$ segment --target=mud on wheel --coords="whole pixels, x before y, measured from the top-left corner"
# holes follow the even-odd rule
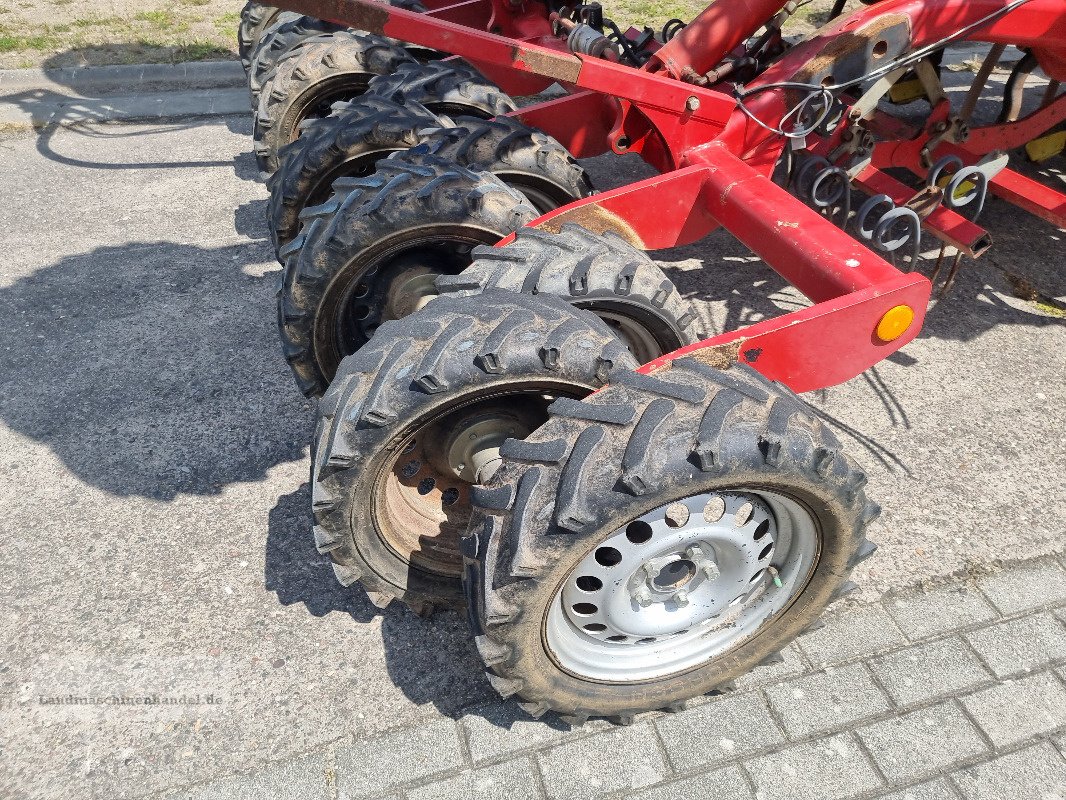
[[[827,604],[843,590],[849,569],[874,551],[863,532],[879,511],[864,495],[865,478],[832,435],[797,397],[743,366],[720,371],[690,357],[652,376],[616,371],[611,385],[581,402],[562,398],[549,408],[551,418],[513,451],[505,444],[496,476],[475,494],[469,535],[463,539],[464,577],[478,649],[488,666],[490,682],[505,696],[516,695],[535,717],[551,709],[578,723],[595,714],[627,723],[638,711],[679,708],[685,700],[720,687],[760,664],[779,660],[778,651],[816,622]]]
[[[401,322],[385,323],[372,343],[344,361],[331,388],[322,400],[313,461],[314,536],[319,551],[331,555],[337,577],[345,586],[359,579],[378,606],[398,597],[420,613],[433,605],[462,605],[460,535],[466,528],[471,486],[492,474],[505,439],[511,457],[521,457],[521,439],[547,419],[546,409],[555,397],[583,397],[605,382],[614,366],[636,366],[627,352],[597,319],[556,299],[491,293],[477,299],[440,298]]]
[[[251,66],[251,55],[266,29],[270,27],[282,12],[280,8],[269,6],[250,0],[243,7],[240,13],[240,20],[238,28],[238,51],[240,59],[247,72]]]
[[[327,204],[307,211],[310,225],[281,252],[285,265],[278,294],[279,327],[284,352],[300,389],[310,396],[325,391],[341,359],[366,343],[383,321],[400,318],[420,308],[438,293],[433,282],[439,275],[459,272],[469,265],[474,246],[497,242],[538,215],[519,193],[489,174],[476,172],[431,158],[414,165],[392,157],[380,163],[373,176],[336,181],[334,195]]]
[[[426,64],[406,63],[398,65],[396,69],[372,80],[368,90],[370,94],[403,102],[418,102],[435,113],[452,116],[467,115],[486,119],[514,111],[517,107],[512,99],[471,65],[461,60],[449,59],[445,61],[432,61]]]
[[[514,241],[503,247],[476,249],[474,263],[460,274],[438,278],[437,287],[443,293],[475,294],[487,289],[556,295],[599,316],[626,342],[639,363],[644,363],[703,338],[695,313],[655,262],[644,252],[635,248],[614,233],[597,234],[574,224],[564,224],[557,234],[527,227],[519,230]]]
[[[415,146],[423,137],[421,132],[441,125],[437,117],[420,105],[413,103],[402,105],[386,99],[365,95],[356,102],[334,104],[328,116],[308,122],[300,136],[279,150],[280,167],[266,181],[270,192],[267,215],[272,240],[276,254],[298,234],[301,225],[300,216],[304,209],[322,204],[330,198],[334,181],[343,177],[358,178],[372,174],[378,161],[392,153]]]
[[[364,176],[372,172],[376,163],[392,152],[412,148],[403,160],[414,165],[424,160],[446,160],[468,169],[490,172],[523,195],[540,214],[592,194],[592,185],[585,171],[557,140],[514,119],[503,117],[492,120],[457,116],[450,127],[413,100],[404,105],[368,94],[353,103],[337,104],[330,116],[308,123],[299,138],[281,150],[279,170],[268,180],[271,196],[267,213],[275,246],[279,249],[298,233],[302,209],[326,201],[332,183],[339,177]]]
[[[297,138],[301,124],[306,120],[327,116],[334,102],[350,100],[363,94],[375,76],[391,74],[402,64],[420,65],[402,48],[381,36],[347,31],[340,31],[312,39],[281,58],[274,69],[264,79],[253,127],[254,148],[260,170],[265,174],[271,174],[278,167],[278,149]]]
[[[592,183],[585,170],[556,139],[514,118],[502,116],[489,120],[466,116],[453,118],[453,125],[427,133],[422,143],[410,153],[407,160],[415,162],[424,155],[449,160],[466,168],[491,172],[505,183],[521,192],[541,214],[590,195],[593,191]]]
[[[343,26],[292,12],[284,12],[278,16],[264,32],[250,54],[250,62],[248,77],[252,112],[258,110],[261,87],[264,80],[276,66],[279,60],[308,40],[345,29]]]

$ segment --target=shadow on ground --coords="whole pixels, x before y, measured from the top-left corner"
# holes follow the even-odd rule
[[[75,167],[106,170],[127,169],[153,169],[226,166],[230,161],[192,160],[170,160],[127,162],[101,162],[71,157],[57,152],[53,146],[54,135],[61,128],[74,131],[80,135],[96,139],[119,140],[131,136],[143,136],[146,132],[144,127],[130,133],[117,126],[99,126],[92,123],[108,121],[104,115],[94,120],[94,112],[84,102],[113,96],[124,88],[139,94],[151,93],[153,86],[141,84],[129,87],[110,87],[106,90],[68,81],[69,91],[52,88],[36,88],[1,96],[0,102],[11,104],[23,111],[49,120],[37,133],[36,149],[45,158]],[[61,83],[70,75],[70,68],[63,65],[79,61],[79,50],[84,50],[89,57],[97,48],[91,46],[62,52],[45,59],[40,68],[47,71],[54,82]],[[109,64],[139,64],[143,62],[144,44],[137,42],[107,44]],[[235,174],[243,180],[258,180],[258,174],[253,157],[248,152],[234,162]],[[170,131],[218,122],[218,116],[159,124]],[[224,117],[224,122],[236,132],[245,132],[250,125],[249,120],[241,117]],[[171,48],[175,62],[187,62],[190,58],[179,48]],[[166,91],[161,95],[165,102]]]
[[[265,588],[275,593],[281,605],[303,604],[311,615],[319,617],[334,612],[350,615],[356,623],[366,623],[379,616],[387,669],[394,684],[413,702],[420,705],[431,703],[443,714],[454,717],[476,712],[476,706],[499,699],[483,676],[483,665],[474,646],[465,616],[453,611],[438,611],[429,618],[418,617],[400,602],[393,602],[383,610],[373,606],[360,586],[342,587],[335,578],[329,557],[317,553],[309,529],[310,490],[307,483],[297,490],[283,496],[271,512],[265,557]]]
[[[244,266],[266,262],[271,254],[260,244],[243,244],[214,249],[163,242],[99,248],[83,255],[70,256],[0,289],[0,315],[5,321],[0,340],[0,417],[12,430],[47,445],[81,481],[116,495],[168,500],[182,493],[210,494],[234,482],[262,480],[273,465],[304,458],[311,428],[309,403],[301,402],[276,351],[273,312],[273,274],[257,277],[244,273]]]

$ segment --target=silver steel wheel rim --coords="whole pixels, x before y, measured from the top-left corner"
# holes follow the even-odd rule
[[[573,569],[556,593],[546,615],[545,636],[549,651],[561,668],[581,678],[605,682],[635,682],[692,670],[731,650],[753,636],[804,589],[820,553],[817,526],[809,511],[792,499],[772,492],[732,490],[697,495],[658,507],[609,535]]]
[[[622,314],[603,309],[596,309],[594,313],[613,329],[626,345],[637,361],[643,364],[653,360],[663,354],[663,349],[652,333],[646,327]]]

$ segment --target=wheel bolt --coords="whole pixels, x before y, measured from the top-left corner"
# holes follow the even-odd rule
[[[647,607],[651,605],[652,599],[650,592],[646,587],[642,586],[632,596],[635,601],[642,607]]]
[[[677,606],[682,607],[689,605],[689,596],[687,591],[683,590],[679,590],[674,596],[674,600]]]
[[[713,560],[708,560],[703,563],[701,568],[708,580],[715,580],[720,576],[721,572],[717,564]]]

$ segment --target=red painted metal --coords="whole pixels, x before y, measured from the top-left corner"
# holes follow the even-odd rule
[[[975,154],[986,154],[994,151],[1015,149],[1023,146],[1047,131],[1066,118],[1066,94],[1053,101],[1045,107],[1017,121],[1003,124],[972,128],[965,142],[965,150]]]
[[[622,109],[616,99],[597,92],[579,91],[562,97],[527,106],[509,115],[520,119],[527,124],[544,131],[555,138],[577,158],[592,157],[610,151],[610,134],[618,124]]]
[[[709,6],[687,25],[683,30],[656,53],[649,65],[650,70],[663,69],[675,77],[680,77],[686,66],[701,74],[717,66],[725,56],[760,28],[786,4],[778,0],[712,0]]]
[[[990,184],[990,193],[1060,228],[1066,228],[1066,194],[1007,168],[994,177]],[[923,178],[929,170],[921,155],[922,138],[919,131],[891,118],[880,116],[876,119],[878,131],[892,133],[898,140],[878,144],[873,153],[873,164],[882,169],[895,167],[907,169]],[[930,153],[931,163],[946,155],[956,155],[966,166],[977,164],[984,153],[971,151],[968,141],[965,145],[941,144]],[[1045,131],[1033,129],[1034,138]]]
[[[664,249],[697,241],[719,226],[717,220],[712,216],[704,195],[707,187],[710,169],[699,166],[681,169],[640,181],[581,200],[534,220],[529,226],[555,231],[567,223],[575,223],[596,231],[612,230],[642,250]],[[648,213],[650,203],[655,213]]]
[[[828,220],[802,203],[719,144],[700,151],[700,161],[707,166],[705,189],[702,196],[710,214],[756,254],[807,296],[817,302],[875,286],[890,281],[900,274],[898,270]]]
[[[1066,229],[1066,194],[1062,193],[1010,169],[1004,169],[991,182],[990,191],[995,195],[1043,219],[1056,227]]]
[[[713,365],[737,361],[748,364],[770,379],[781,382],[797,392],[811,391],[844,382],[859,375],[914,339],[920,332],[930,294],[930,281],[919,275],[898,273],[892,282],[849,294],[711,338],[666,355],[641,367],[640,372],[649,373],[668,367],[671,361],[684,356],[705,357]],[[879,340],[874,332],[878,323],[887,311],[898,305],[907,305],[916,311],[915,321],[899,339],[887,343]]]
[[[451,22],[468,27],[477,28],[487,27],[491,17],[490,10],[482,0],[465,0],[465,2],[454,3],[427,11],[426,16]]]
[[[924,277],[902,273],[767,179],[786,142],[742,113],[726,87],[699,87],[679,79],[713,69],[784,6],[783,0],[715,0],[678,35],[655,52],[643,69],[572,53],[552,28],[548,7],[537,0],[429,0],[430,14],[419,15],[369,0],[281,0],[284,7],[455,54],[474,62],[509,92],[557,80],[571,95],[522,109],[514,115],[552,134],[580,158],[610,151],[636,153],[665,174],[583,200],[541,217],[532,224],[551,231],[571,221],[597,231],[614,230],[641,248],[655,249],[694,241],[722,225],[815,302],[813,306],[696,344],[644,366],[645,371],[664,369],[679,355],[695,355],[716,363],[738,359],[802,392],[852,378],[918,335],[931,286]],[[836,81],[836,66],[857,63],[867,71],[903,52],[911,52],[1007,8],[1010,0],[883,0],[832,22],[773,62],[746,89],[784,82]],[[871,125],[890,141],[877,145],[871,165],[859,174],[859,185],[904,201],[914,192],[882,171],[900,165],[923,177],[931,159],[952,151],[970,165],[990,150],[1022,144],[1066,118],[1066,99],[1056,101],[1016,123],[975,129],[965,144],[927,143],[951,114],[946,102],[933,111],[923,132],[881,115]],[[1032,49],[1048,76],[1066,81],[1066,8],[1061,0],[1031,0],[965,34],[970,41],[1013,44]],[[1066,224],[1066,196],[1009,170],[992,180],[991,191],[1058,225]],[[924,223],[947,241],[976,253],[988,238],[980,228],[947,209],[935,209]],[[747,98],[747,109],[768,124],[777,125],[803,94],[775,88]],[[915,321],[901,338],[886,344],[873,333],[886,310],[903,303],[915,310]],[[826,154],[839,145],[844,125],[834,135],[808,143],[811,149]]]

